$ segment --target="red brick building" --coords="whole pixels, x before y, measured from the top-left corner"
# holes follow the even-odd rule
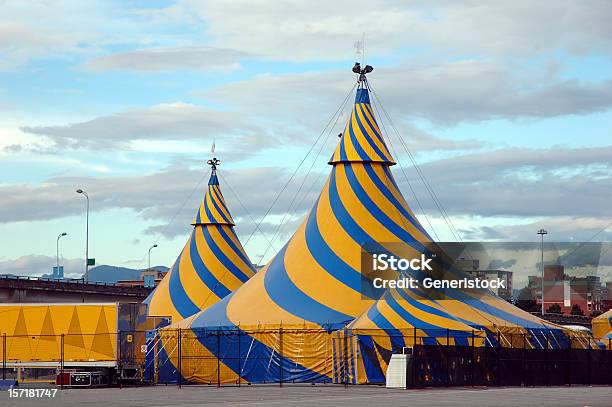
[[[544,307],[546,312],[554,303],[560,306],[562,314],[570,314],[573,307],[578,306],[585,315],[590,315],[594,312],[603,312],[608,309],[608,304],[606,300],[606,287],[602,286],[599,276],[571,277],[565,274],[563,265],[549,265],[544,267]],[[529,287],[533,289],[536,295],[536,304],[542,304],[541,276],[529,276]]]

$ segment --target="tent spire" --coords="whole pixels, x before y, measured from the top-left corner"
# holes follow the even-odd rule
[[[214,158],[208,160],[207,163],[211,168],[211,177],[209,181],[209,185],[219,185],[216,173],[217,167],[219,164],[220,166],[221,161],[215,157],[212,157]]]
[[[331,165],[359,162],[379,163],[389,166],[395,164],[376,121],[375,114],[370,102],[369,89],[366,75],[375,69],[369,65],[363,67],[357,61],[351,70],[358,75],[358,86],[356,92],[354,105],[348,122],[333,155],[329,161]]]
[[[208,188],[194,219],[191,224],[195,226],[209,224],[225,224],[233,226],[235,225],[227,207],[219,186],[219,181],[217,175],[217,168],[222,162],[214,156],[206,162],[211,168],[211,175],[208,184]]]

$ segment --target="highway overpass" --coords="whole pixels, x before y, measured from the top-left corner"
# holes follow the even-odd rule
[[[35,303],[88,302],[98,303],[103,302],[140,302],[146,298],[153,289],[139,286],[140,287],[121,286],[111,283],[99,283],[95,282],[85,283],[81,280],[55,280],[43,278],[12,276],[2,275],[0,279],[0,303]]]

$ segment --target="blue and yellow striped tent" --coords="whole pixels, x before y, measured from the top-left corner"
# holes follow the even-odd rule
[[[608,310],[608,311],[592,319],[592,332],[595,339],[600,342],[600,344],[606,347],[611,350],[612,336],[612,310]]]
[[[219,185],[215,164],[212,171],[205,195],[192,223],[193,229],[183,249],[174,264],[156,289],[145,301],[148,305],[148,316],[172,317],[172,322],[177,322],[211,306],[234,291],[255,274],[254,268],[239,240],[234,230],[234,222],[226,204]]]
[[[561,332],[560,328],[544,322],[492,295],[484,298],[470,298],[457,294],[455,298],[437,302],[410,292],[388,291],[380,298],[363,290],[363,285],[371,283],[362,272],[362,247],[367,244],[404,244],[413,254],[424,253],[432,240],[404,199],[389,168],[395,164],[374,116],[366,84],[362,82],[357,91],[351,115],[330,161],[331,171],[321,193],[303,222],[289,241],[261,271],[236,291],[203,312],[161,331],[166,350],[176,349],[176,328],[190,345],[182,349],[189,360],[216,360],[219,368],[208,369],[201,363],[183,364],[180,372],[185,380],[199,382],[233,382],[244,380],[249,382],[300,381],[337,381],[339,355],[352,355],[348,360],[351,382],[369,382],[368,373],[360,359],[353,357],[365,342],[376,343],[386,350],[387,357],[400,347],[415,344],[410,340],[416,329],[420,341],[439,341],[443,336],[445,341],[460,344],[471,338],[477,346],[486,345],[485,334],[497,339],[501,328],[516,332]],[[176,355],[169,351],[167,357],[172,366],[177,367]],[[376,359],[369,361],[380,366],[387,361]]]

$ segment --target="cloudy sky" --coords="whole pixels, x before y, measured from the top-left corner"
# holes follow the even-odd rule
[[[354,44],[366,34],[366,61],[376,68],[369,80],[391,120],[382,120],[386,137],[400,165],[393,168],[396,179],[418,215],[440,240],[534,240],[537,228],[546,227],[555,241],[610,240],[612,211],[612,6],[609,1],[376,1],[327,2],[279,1],[0,1],[0,272],[36,275],[49,272],[55,258],[57,234],[67,232],[60,247],[68,273],[78,275],[84,254],[84,198],[74,192],[78,187],[87,190],[91,199],[90,253],[99,263],[145,268],[147,248],[156,242],[152,263],[170,266],[184,242],[209,173],[205,165],[214,139],[221,161],[222,190],[238,224],[237,230],[254,262],[271,257],[282,245],[316,197],[329,169],[326,164],[346,115],[346,107],[334,116],[355,81],[350,69],[358,56]],[[457,231],[453,233],[418,176],[408,152],[424,173]],[[254,228],[267,212],[259,231]]]

